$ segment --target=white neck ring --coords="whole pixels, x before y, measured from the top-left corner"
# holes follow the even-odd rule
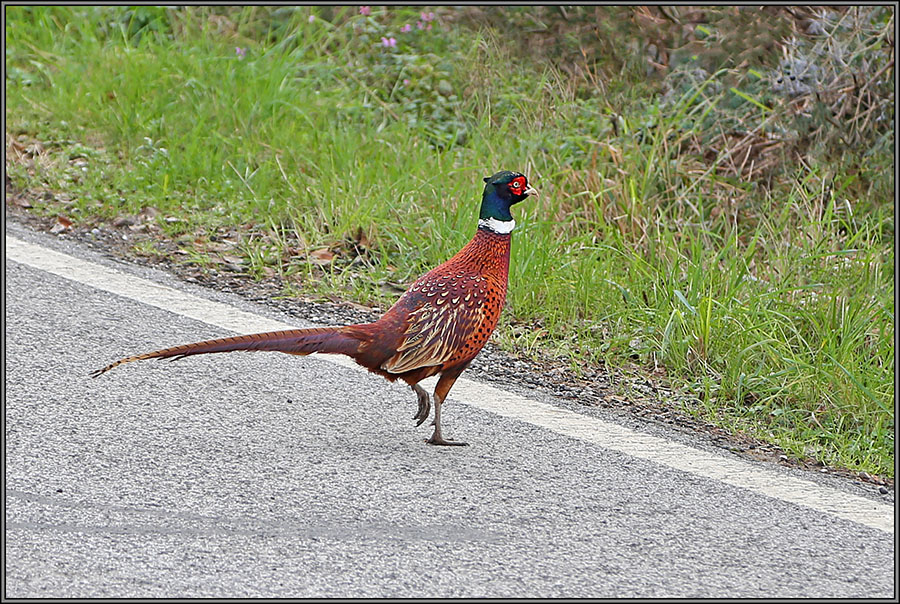
[[[485,219],[480,219],[477,226],[485,228],[495,233],[502,234],[508,234],[512,232],[516,225],[515,220],[503,221],[492,218]]]

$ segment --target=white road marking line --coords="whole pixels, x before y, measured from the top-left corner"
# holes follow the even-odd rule
[[[594,443],[609,449],[810,508],[889,533],[894,533],[894,510],[892,505],[887,505],[763,468],[759,465],[710,453],[658,437],[638,432],[616,424],[529,399],[461,377],[453,387],[453,399],[489,412],[542,427],[563,435]],[[17,239],[7,234],[5,248],[7,257],[17,262],[102,290],[238,333],[249,333],[297,328],[291,325],[272,320],[96,264]],[[361,371],[367,371],[346,357],[322,354],[319,358]]]

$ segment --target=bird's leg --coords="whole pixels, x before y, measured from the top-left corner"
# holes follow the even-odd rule
[[[425,442],[432,445],[455,446],[466,446],[467,443],[450,439],[444,439],[442,436],[440,418],[442,404],[456,379],[465,367],[461,367],[455,374],[443,374],[437,384],[433,395],[434,403],[434,431],[432,437]]]
[[[435,410],[433,423],[435,427],[433,434],[426,442],[432,445],[455,446],[466,446],[467,443],[450,439],[445,439],[442,437],[440,421],[440,412],[443,400],[442,401],[435,392],[434,399],[434,406]]]
[[[412,384],[411,387],[416,393],[418,401],[418,409],[413,419],[417,421],[416,425],[419,426],[427,419],[430,413],[431,405],[429,395],[422,387],[417,384]]]

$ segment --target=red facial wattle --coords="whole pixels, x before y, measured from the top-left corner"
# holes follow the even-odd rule
[[[509,188],[512,193],[517,196],[521,195],[527,186],[527,182],[525,177],[517,177],[511,181],[509,185]]]

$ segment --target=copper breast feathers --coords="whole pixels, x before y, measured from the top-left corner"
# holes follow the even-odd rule
[[[382,364],[381,368],[390,373],[401,373],[429,366],[449,367],[470,361],[478,354],[496,327],[506,296],[509,260],[509,236],[498,235],[480,230],[475,238],[452,258],[423,276],[412,285],[391,310],[407,313],[406,328],[395,353]]]

